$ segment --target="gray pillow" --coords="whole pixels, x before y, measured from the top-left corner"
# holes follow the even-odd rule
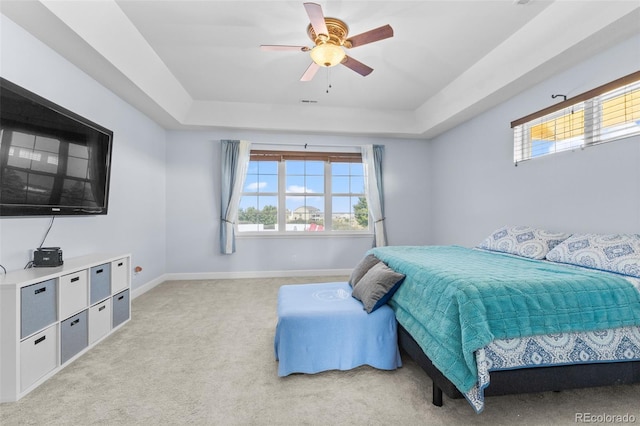
[[[353,270],[348,282],[352,286],[350,287],[355,287],[356,285],[367,272],[375,265],[381,261],[371,253],[363,258]]]
[[[363,303],[364,309],[369,313],[374,311],[386,303],[400,285],[405,275],[394,271],[381,261],[375,265],[362,277],[353,290],[352,295]]]

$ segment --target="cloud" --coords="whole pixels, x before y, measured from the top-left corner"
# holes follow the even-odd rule
[[[251,183],[246,186],[246,191],[249,192],[256,191],[259,189],[263,189],[267,187],[267,182],[259,182],[255,183]]]
[[[312,193],[315,192],[303,186],[294,185],[290,185],[287,189],[287,192],[292,193]]]

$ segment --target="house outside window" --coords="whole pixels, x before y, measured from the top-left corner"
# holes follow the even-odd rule
[[[252,150],[246,178],[238,212],[238,234],[300,234],[371,233],[369,222],[369,213],[365,194],[364,169],[360,153],[344,152],[270,151],[260,150]]]
[[[640,134],[640,71],[605,85],[513,122],[514,136],[514,159],[515,163],[560,152],[584,148],[598,144],[622,139]]]

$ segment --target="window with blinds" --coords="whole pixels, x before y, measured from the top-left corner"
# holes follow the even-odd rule
[[[543,156],[621,139],[640,134],[640,71],[627,76],[517,120],[511,123],[514,133],[514,159],[515,163]]]

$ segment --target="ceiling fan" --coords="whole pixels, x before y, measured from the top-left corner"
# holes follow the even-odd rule
[[[311,81],[320,67],[330,67],[341,64],[363,76],[369,75],[374,69],[346,55],[344,48],[349,49],[388,38],[393,36],[393,29],[389,24],[351,37],[348,36],[348,25],[341,20],[324,16],[321,5],[314,3],[306,2],[304,6],[311,22],[307,28],[308,35],[315,45],[314,47],[285,45],[261,45],[261,49],[265,51],[296,51],[309,52],[313,62],[309,66],[301,77],[300,81]]]

